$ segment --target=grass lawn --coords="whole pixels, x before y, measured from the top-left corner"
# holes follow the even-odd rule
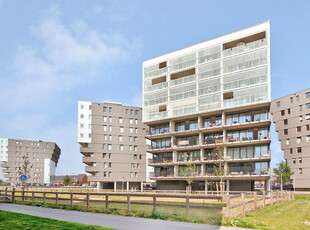
[[[53,229],[62,230],[66,230],[70,229],[75,230],[107,230],[111,228],[104,228],[99,226],[91,225],[87,225],[69,222],[56,220],[52,219],[33,216],[23,214],[4,211],[0,210],[0,229],[13,230],[17,229],[30,230],[35,229],[39,230],[44,229],[55,230]]]
[[[278,204],[264,208],[248,214],[244,217],[240,218],[233,218],[230,222],[230,224],[236,227],[240,227],[262,229],[310,229],[310,194],[306,195],[296,194],[294,201],[289,201]]]

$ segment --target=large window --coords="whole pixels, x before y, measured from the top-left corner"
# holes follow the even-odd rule
[[[161,139],[157,139],[152,141],[152,147],[153,149],[166,148],[170,148],[171,146],[171,139],[169,138],[165,138]]]
[[[168,124],[164,124],[155,126],[150,126],[150,134],[157,134],[166,133],[170,131],[169,122]]]
[[[158,154],[154,154],[153,156],[155,164],[156,163],[170,163],[174,160],[173,159],[172,153],[160,153]]]
[[[197,176],[201,175],[201,165],[196,165],[196,171],[192,173],[194,174],[191,176]],[[179,176],[183,176],[183,173],[181,172],[185,172],[185,171],[187,167],[188,166],[183,165],[179,167]]]
[[[222,124],[222,119],[219,115],[218,117],[211,117],[205,118],[203,119],[204,125],[205,128],[212,127],[221,126]]]
[[[196,120],[192,120],[188,121],[176,122],[176,131],[178,131],[193,130],[198,129],[198,121]]]
[[[176,143],[178,147],[187,146],[198,145],[198,136],[190,136],[186,137],[177,137],[176,142]]]
[[[269,167],[269,163],[267,162],[253,162],[249,163],[229,163],[228,166],[231,175],[268,175]]]
[[[178,152],[178,161],[184,162],[189,161],[200,161],[200,151],[198,150],[194,151],[186,151]]]
[[[223,139],[223,134],[221,133],[216,133],[212,134],[206,134],[203,142],[205,144],[214,144],[218,141],[222,141]]]

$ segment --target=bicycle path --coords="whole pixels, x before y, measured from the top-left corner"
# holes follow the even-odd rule
[[[0,210],[8,211],[42,217],[78,223],[91,225],[95,225],[117,229],[124,230],[138,230],[142,229],[155,230],[184,230],[182,229],[191,230],[221,230],[242,229],[240,228],[226,227],[210,225],[171,221],[132,217],[94,213],[66,210],[46,208],[6,203],[0,203]]]

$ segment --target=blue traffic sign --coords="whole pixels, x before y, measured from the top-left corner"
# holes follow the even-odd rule
[[[26,181],[27,180],[27,176],[25,175],[21,175],[20,178],[21,181]]]

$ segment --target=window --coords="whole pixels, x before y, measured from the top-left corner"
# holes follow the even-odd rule
[[[80,137],[83,138],[84,137],[83,133],[80,133]]]
[[[105,171],[104,173],[104,177],[108,176],[107,175]]]
[[[296,158],[293,158],[292,160],[292,164],[295,165],[296,163]]]
[[[303,116],[301,114],[299,117],[299,121],[302,122],[303,120]]]
[[[111,162],[109,162],[109,168],[111,168]]]
[[[107,107],[103,107],[103,112],[107,112]]]
[[[108,150],[111,150],[112,147],[111,144],[108,144]]]
[[[300,173],[298,174],[302,174],[302,168],[299,168],[298,172]]]
[[[112,126],[110,124],[109,129],[109,131],[112,131]]]
[[[309,125],[306,125],[306,131],[309,131]]]
[[[286,141],[286,145],[289,145],[290,142],[288,138]]]
[[[288,110],[288,114],[292,113],[291,112],[290,107]]]
[[[84,105],[81,105],[81,109],[84,109]]]
[[[284,116],[285,114],[285,110],[281,110],[281,116]]]
[[[129,132],[132,133],[133,133],[133,127],[129,127]]]
[[[137,163],[137,169],[140,169],[140,165],[141,164]]]
[[[109,116],[109,122],[112,123],[112,118],[113,117]]]
[[[81,114],[80,117],[82,120],[84,118],[84,114]]]
[[[137,158],[137,154],[134,154],[133,157],[134,160],[138,159]]]
[[[112,107],[109,107],[109,113],[113,112],[112,111]]]
[[[132,163],[131,166],[132,169],[136,168],[135,167],[135,163]]]
[[[93,109],[92,108],[91,104],[90,106],[89,104],[89,110]]]
[[[109,135],[109,140],[112,141],[112,135]]]
[[[121,141],[123,140],[123,138],[120,134],[120,136],[118,136],[118,140]]]
[[[107,122],[107,116],[103,116],[103,122]]]
[[[290,154],[293,154],[293,150],[294,149],[290,148]]]
[[[306,109],[310,109],[310,103],[307,103],[306,105]]]
[[[296,128],[296,132],[301,132],[301,126],[299,126]]]
[[[142,154],[140,154],[139,157],[140,161],[142,158]]]
[[[128,109],[126,109],[126,113],[128,116]]]
[[[293,97],[290,97],[290,103],[293,103]]]
[[[120,132],[123,133],[124,129],[124,127],[122,125],[120,128]]]
[[[302,105],[299,105],[299,110],[302,111]]]
[[[121,117],[119,117],[119,122],[120,124],[123,123],[123,118]]]
[[[112,153],[109,153],[109,159],[111,159],[112,155]]]
[[[104,153],[102,154],[102,158],[104,158],[105,159],[107,155],[108,154]]]
[[[106,142],[107,138],[107,135],[105,133],[104,135],[104,139]]]
[[[130,178],[133,178],[133,174],[134,173],[130,172]]]
[[[298,163],[301,164],[302,164],[302,158],[301,157],[298,159]]]
[[[302,138],[301,137],[297,137],[297,144],[300,144],[302,142]]]
[[[137,146],[135,144],[134,149],[134,151],[137,151]]]
[[[277,107],[280,107],[280,101],[279,101],[277,102],[276,103]]]
[[[297,153],[302,153],[302,148],[300,147],[297,148]]]
[[[107,126],[105,124],[103,127],[103,131],[107,131]]]
[[[132,145],[129,145],[129,151],[132,151]]]
[[[80,128],[83,128],[84,126],[84,124],[80,124]]]
[[[105,144],[102,144],[102,149],[105,149]]]
[[[132,142],[132,136],[129,136],[129,142]]]
[[[138,133],[138,128],[135,128],[135,133]]]
[[[284,119],[284,125],[287,125],[288,124],[288,120],[286,119]]]
[[[137,110],[135,110],[135,115],[138,115],[139,113],[139,111]]]
[[[284,129],[283,132],[284,130],[284,135],[288,135],[288,129]]]
[[[122,145],[120,145],[120,150],[123,151],[124,146]]]
[[[135,172],[135,178],[137,178],[137,172]]]
[[[306,114],[306,120],[310,120],[310,114]]]
[[[307,135],[306,138],[306,142],[310,142],[310,135]]]
[[[138,141],[137,140],[137,137],[135,135],[134,137],[134,142]]]
[[[104,168],[107,168],[107,164],[108,163],[104,162]]]
[[[89,135],[89,138],[91,138],[91,134],[89,133],[88,137]]]
[[[129,120],[130,125],[131,124],[133,124],[133,119],[131,117]]]
[[[133,109],[130,110],[130,115],[133,115]]]
[[[306,94],[306,98],[310,98],[310,92],[307,92]]]
[[[296,101],[299,102],[299,95],[296,95]]]
[[[138,119],[135,119],[135,124],[138,125]]]

